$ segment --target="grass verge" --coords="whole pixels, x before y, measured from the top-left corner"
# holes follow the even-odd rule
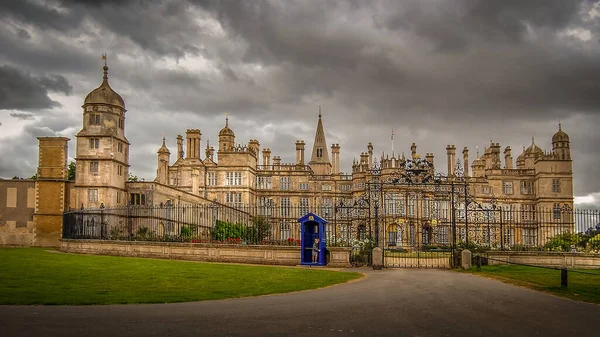
[[[475,268],[468,272],[475,275],[483,276],[499,280],[508,283],[554,294],[560,296],[570,298],[576,300],[600,304],[600,270],[578,269],[569,269],[568,276],[568,287],[565,288],[561,287],[561,270],[512,265],[500,265],[498,266],[483,266],[479,272]],[[586,274],[576,272],[580,271]]]
[[[48,305],[76,305],[183,302],[245,297],[297,291],[318,288],[349,281],[361,277],[360,273],[352,273],[310,269],[209,263],[192,263],[184,261],[162,260],[105,256],[64,254],[37,248],[1,248],[0,253],[0,304],[23,305],[43,304]]]

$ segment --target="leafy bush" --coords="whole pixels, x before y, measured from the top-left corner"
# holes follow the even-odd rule
[[[234,224],[227,222],[217,220],[215,225],[212,231],[212,239],[218,241],[226,241],[229,239],[243,239],[247,238],[247,227],[241,224]]]
[[[152,241],[155,237],[154,232],[147,227],[140,227],[137,231],[133,239],[133,240],[138,241]]]
[[[571,246],[580,247],[584,239],[584,238],[582,233],[563,233],[555,236],[550,239],[544,246],[544,250],[554,251],[558,251],[567,252],[571,251]]]
[[[197,225],[185,225],[181,227],[180,235],[181,235],[183,241],[188,241],[195,237],[197,235],[195,235],[197,231]]]
[[[587,248],[591,251],[594,252],[600,252],[600,234],[597,234],[588,240],[587,244]]]
[[[487,252],[490,248],[487,246],[479,245],[473,242],[465,243],[467,242],[461,241],[457,243],[457,250],[460,251],[467,249],[473,253],[473,254],[478,253],[483,253]]]
[[[253,225],[247,228],[245,240],[250,244],[260,244],[265,238],[270,236],[271,233],[269,225],[265,218],[258,217],[253,220]]]

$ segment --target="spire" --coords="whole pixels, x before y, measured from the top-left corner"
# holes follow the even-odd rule
[[[225,111],[226,123],[225,127],[228,127],[228,113],[226,112]]]
[[[329,174],[329,172],[331,165],[329,158],[328,149],[324,132],[321,112],[321,108],[319,105],[319,117],[314,141],[312,155],[309,164],[315,173],[320,174]],[[320,169],[316,169],[315,165],[325,165]]]
[[[165,134],[163,131],[162,146],[160,148],[157,153],[160,154],[170,154],[170,152],[166,146],[166,139]]]
[[[559,129],[559,131],[562,131],[560,120],[559,121],[559,125],[558,123]]]
[[[107,65],[107,55],[105,52],[103,55],[102,53],[102,58],[104,61],[104,66],[103,68],[104,72],[103,79],[106,81],[108,78],[107,74],[109,69]]]
[[[535,145],[534,138],[533,136],[532,139],[532,145]]]

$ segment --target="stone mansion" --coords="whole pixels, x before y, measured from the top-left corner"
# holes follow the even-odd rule
[[[311,152],[306,155],[307,144],[303,139],[295,142],[295,163],[285,163],[267,147],[262,147],[258,139],[236,142],[234,127],[226,117],[215,148],[206,142],[205,149],[201,148],[201,129],[189,129],[177,137],[177,147],[174,154],[166,147],[164,136],[160,147],[157,143],[157,169],[154,181],[132,182],[128,180],[130,164],[130,143],[126,136],[126,107],[124,99],[108,85],[108,68],[105,64],[101,85],[86,96],[83,103],[82,127],[76,136],[76,178],[74,183],[66,181],[67,138],[40,138],[40,165],[37,185],[63,179],[65,184],[60,191],[65,209],[116,207],[129,205],[218,204],[232,208],[275,206],[286,219],[282,225],[282,238],[296,224],[295,220],[309,211],[322,216],[336,226],[336,206],[342,202],[346,205],[370,193],[373,178],[382,179],[405,171],[414,164],[424,165],[432,174],[437,172],[433,153],[428,152],[421,156],[413,142],[409,157],[383,154],[377,162],[374,156],[374,145],[369,143],[353,164],[351,174],[340,173],[340,144],[327,144],[324,121],[319,108],[314,140],[308,147]],[[493,203],[507,210],[555,209],[573,206],[573,179],[569,137],[560,127],[552,137],[552,149],[545,151],[533,143],[514,159],[511,148],[492,142],[481,155],[470,160],[468,148],[461,149],[463,168],[457,165],[456,145],[446,146],[446,165],[449,178],[460,173],[469,185],[469,192],[477,203],[485,206]],[[380,200],[381,232],[396,233],[398,237],[418,236],[417,232],[448,219],[449,201],[435,201],[434,192],[422,189],[420,184],[386,186]],[[58,211],[55,222],[60,220]]]

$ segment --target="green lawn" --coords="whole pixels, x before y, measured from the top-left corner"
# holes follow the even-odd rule
[[[66,254],[55,251],[36,248],[0,248],[0,304],[23,304],[72,305],[134,303],[161,303],[208,300],[243,297],[296,291],[323,287],[360,278],[362,274],[311,269],[209,263],[103,256]]]
[[[578,269],[568,271],[568,288],[561,288],[561,271],[559,270],[512,265],[502,265],[500,266],[482,266],[481,270],[477,271],[475,267],[470,273],[500,280],[504,282],[554,294],[560,296],[567,297],[572,299],[600,304],[600,270]],[[593,275],[577,273],[577,271],[595,274]]]

